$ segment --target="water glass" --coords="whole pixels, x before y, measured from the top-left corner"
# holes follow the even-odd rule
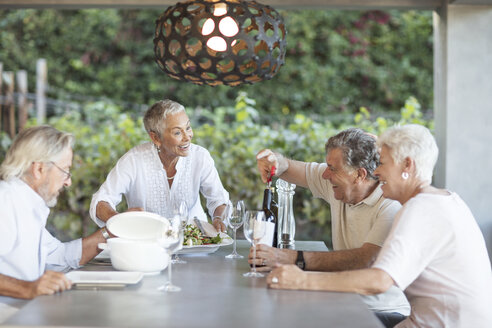
[[[178,250],[182,247],[183,241],[183,229],[180,218],[176,216],[170,219],[169,218],[170,224],[169,229],[163,233],[163,235],[158,241],[159,245],[168,253],[170,258],[172,253]],[[181,288],[177,286],[172,284],[172,261],[169,261],[168,268],[168,281],[163,285],[157,288],[159,291],[172,292],[177,292],[181,290]]]
[[[173,200],[173,216],[175,216],[179,217],[181,224],[184,230],[185,227],[188,223],[189,216],[189,212],[187,204],[185,200],[181,200],[179,201],[175,200],[174,202]],[[174,264],[183,264],[187,263],[186,261],[180,258],[178,254],[177,255],[176,253],[172,255],[171,262]]]
[[[226,221],[233,230],[234,241],[233,244],[233,252],[224,257],[230,259],[238,259],[245,257],[237,253],[236,244],[237,240],[236,235],[237,229],[243,225],[245,210],[245,206],[243,201],[239,200],[237,203],[228,205],[228,208],[226,208]]]

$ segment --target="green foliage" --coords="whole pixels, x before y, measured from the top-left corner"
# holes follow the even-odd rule
[[[256,84],[232,88],[222,86],[214,88],[194,85],[175,81],[160,71],[153,58],[154,23],[161,10],[127,10],[105,9],[75,10],[0,10],[0,59],[6,70],[26,69],[29,73],[29,85],[35,86],[35,60],[46,57],[48,64],[49,94],[56,99],[71,98],[70,94],[98,97],[108,97],[116,101],[148,105],[159,99],[170,98],[193,108],[200,106],[209,110],[224,106],[232,107],[241,91],[255,96],[256,106],[264,123],[269,119],[278,120],[283,115],[309,112],[324,115],[330,114],[333,120],[341,121],[345,116],[338,117],[332,114],[355,113],[361,105],[369,108],[371,112],[398,111],[405,99],[413,95],[420,100],[425,111],[432,106],[432,12],[404,11],[381,12],[377,11],[289,10],[282,11],[288,31],[286,63],[272,80]]]
[[[405,102],[404,106],[400,110],[400,117],[398,121],[391,120],[380,116],[372,120],[371,115],[367,108],[361,107],[358,113],[354,117],[354,123],[359,127],[373,134],[378,135],[389,127],[396,124],[404,125],[407,124],[418,124],[426,126],[433,132],[434,124],[433,120],[426,120],[423,116],[421,109],[421,105],[415,97],[409,97]]]
[[[7,150],[10,146],[11,144],[11,140],[7,133],[4,131],[0,131],[0,159],[3,159],[5,156]]]
[[[405,124],[410,123],[422,124],[432,128],[433,124],[423,118],[418,101],[412,97],[407,100],[398,121],[380,117],[372,118],[370,112],[363,107],[350,123],[335,126],[328,120],[319,123],[302,114],[297,114],[293,123],[287,125],[263,124],[258,123],[259,117],[255,102],[244,93],[240,93],[234,106],[217,107],[213,114],[200,108],[188,108],[187,112],[191,119],[195,135],[194,142],[208,149],[214,159],[223,184],[233,200],[243,199],[249,208],[260,207],[264,186],[257,173],[255,156],[261,149],[270,148],[294,159],[305,161],[325,162],[324,145],[329,137],[350,126],[357,126],[377,135],[395,123]],[[92,232],[96,227],[89,218],[88,211],[92,194],[96,192],[117,160],[127,151],[138,144],[149,140],[140,118],[136,120],[111,103],[96,102],[87,106],[82,113],[70,111],[49,120],[49,124],[59,129],[73,133],[76,138],[72,171],[72,185],[60,196],[58,205],[51,215],[49,221],[64,239],[70,239]],[[331,239],[330,225],[331,221],[329,206],[323,200],[313,199],[309,191],[297,187],[294,199],[295,216],[297,224],[296,239],[325,239],[328,243]],[[8,145],[8,139],[2,139],[2,145]],[[4,153],[6,148],[2,146],[0,152]],[[125,209],[125,205],[121,204],[120,210]]]

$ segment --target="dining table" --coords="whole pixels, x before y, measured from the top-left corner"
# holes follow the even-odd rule
[[[241,259],[226,259],[224,256],[232,252],[232,245],[224,246],[212,253],[201,252],[179,255],[188,263],[172,265],[172,282],[182,289],[178,292],[164,292],[157,289],[167,281],[167,269],[157,274],[145,275],[138,283],[121,286],[94,286],[82,289],[75,288],[53,295],[41,296],[29,301],[4,323],[5,327],[37,326],[42,327],[220,327],[248,328],[259,327],[335,327],[339,328],[370,327],[384,327],[366,306],[359,295],[352,293],[268,289],[265,278],[250,278],[242,275],[251,269],[247,261],[250,245],[246,240],[238,240],[237,245],[238,253],[245,257]],[[296,241],[295,248],[299,250],[328,251],[323,241]],[[102,263],[93,261],[78,270],[87,271],[114,271],[110,263]]]

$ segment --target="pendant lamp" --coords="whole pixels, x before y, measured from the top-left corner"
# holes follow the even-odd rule
[[[284,63],[286,47],[286,29],[282,16],[272,8],[253,1],[233,0],[190,0],[168,8],[156,21],[156,28],[154,42],[155,59],[160,68],[172,78],[197,84],[214,86],[221,85],[236,86],[242,84],[250,84],[272,78]]]

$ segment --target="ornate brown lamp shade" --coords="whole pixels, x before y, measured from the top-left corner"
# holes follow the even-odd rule
[[[269,6],[262,5],[254,1],[232,0],[191,0],[168,8],[156,21],[156,28],[154,42],[155,59],[160,68],[172,78],[200,85],[204,84],[213,86],[220,85],[236,86],[244,83],[249,84],[272,78],[284,63],[286,47],[286,28],[282,17],[279,13]]]

